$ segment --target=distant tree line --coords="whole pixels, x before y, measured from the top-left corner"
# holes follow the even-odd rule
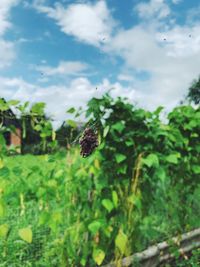
[[[200,104],[200,75],[199,78],[193,82],[191,86],[189,87],[187,97],[186,95],[186,99],[195,104],[198,105]]]

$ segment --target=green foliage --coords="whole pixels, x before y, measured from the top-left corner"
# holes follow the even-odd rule
[[[32,243],[32,230],[29,228],[21,228],[23,229],[19,229],[18,235],[19,233],[20,238],[28,243]]]
[[[199,202],[200,190],[199,180],[200,152],[200,110],[187,106],[178,107],[168,114],[168,123],[164,123],[159,117],[163,107],[158,107],[153,113],[134,107],[123,98],[112,99],[110,95],[106,93],[101,99],[93,98],[88,104],[86,115],[89,121],[89,125],[97,130],[99,135],[100,145],[89,158],[80,158],[78,147],[72,148],[63,154],[37,156],[25,156],[5,157],[2,153],[0,167],[0,236],[0,252],[3,260],[9,267],[15,261],[16,266],[32,266],[33,262],[37,266],[53,267],[60,266],[95,266],[130,255],[145,248],[153,243],[166,239],[174,235],[200,226],[199,222],[200,210]],[[34,124],[35,129],[46,141],[52,134],[52,126],[41,118],[41,120],[35,119]],[[34,108],[34,113],[43,112],[44,104]],[[2,136],[0,143],[2,150],[4,146],[4,140]],[[67,111],[75,114],[74,108]],[[10,244],[17,244],[11,250]],[[39,242],[38,233],[42,234]]]
[[[75,108],[71,108],[67,110],[67,113],[74,113],[76,111]]]
[[[169,267],[173,266],[182,267],[198,267],[200,262],[200,250],[199,248],[195,250],[188,254],[183,255],[181,256],[179,252],[177,254],[177,249],[173,252],[176,253],[176,259],[172,261],[171,262],[164,265],[163,267]]]
[[[76,139],[80,132],[80,131],[77,127],[73,127],[69,124],[65,122],[56,130],[56,139],[58,142],[59,146],[67,148],[65,147],[68,147],[69,148],[71,143]]]
[[[115,244],[116,246],[120,251],[122,255],[124,254],[127,248],[128,240],[127,236],[120,230],[118,234],[115,239]]]
[[[21,128],[22,132],[22,139],[21,152],[24,153],[40,154],[56,152],[54,151],[58,149],[58,143],[56,139],[56,134],[53,128],[51,119],[45,115],[45,103],[42,102],[36,103],[31,106],[29,102],[21,103],[16,100],[11,100],[6,102],[4,99],[0,99],[0,133],[4,136],[9,133],[15,133],[16,127]],[[17,119],[13,112],[13,107],[19,112]],[[14,124],[13,119],[18,122],[17,126]],[[9,154],[14,152],[11,147]],[[3,151],[8,151],[8,148]]]
[[[101,169],[95,180],[99,180],[93,185],[96,196],[93,200],[94,211],[97,220],[102,220],[111,231],[99,231],[100,238],[99,245],[110,253],[106,255],[107,261],[126,255],[142,249],[154,242],[167,237],[179,231],[183,231],[199,226],[197,217],[192,213],[194,206],[190,204],[190,200],[195,203],[194,193],[199,183],[199,167],[200,162],[199,149],[199,139],[200,127],[199,122],[200,110],[188,106],[176,107],[168,116],[168,125],[161,122],[160,115],[163,107],[157,108],[155,112],[150,113],[132,106],[125,99],[119,98],[115,100],[107,94],[101,99],[92,99],[88,104],[88,109],[86,113],[91,123],[99,132],[101,142],[98,153]],[[120,232],[127,236],[126,250],[119,249],[115,241]],[[104,210],[98,204],[103,204]],[[113,199],[113,190],[116,194]]]
[[[30,111],[31,111],[32,114],[38,116],[38,115],[40,116],[44,116],[44,111],[46,104],[42,102],[38,102],[38,103],[33,104]]]
[[[187,99],[188,99],[195,104],[200,104],[200,78],[199,76],[198,80],[195,80],[192,85],[189,89],[188,96],[187,94]]]

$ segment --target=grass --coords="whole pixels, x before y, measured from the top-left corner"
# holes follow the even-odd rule
[[[90,216],[84,205],[88,205],[88,199],[85,199],[79,206],[79,193],[81,192],[83,196],[87,196],[87,186],[82,186],[89,182],[89,173],[94,168],[91,163],[92,158],[86,160],[80,157],[78,149],[72,149],[69,154],[63,153],[58,153],[54,155],[44,155],[40,156],[26,155],[13,156],[4,158],[3,166],[0,170],[0,267],[26,267],[30,266],[41,267],[54,267],[67,266],[62,264],[62,259],[65,248],[67,245],[69,256],[74,257],[73,247],[70,251],[69,247],[81,242],[78,229],[82,228],[82,223],[79,219],[79,214],[86,214],[86,220],[93,216],[92,210]],[[153,229],[161,232],[162,224],[155,223],[156,228],[152,228],[153,222],[146,220],[155,219],[161,215],[154,213],[152,217],[144,218],[140,226],[143,235],[142,240],[148,240],[145,235],[153,235]],[[19,235],[19,230],[28,228],[32,231],[32,239],[30,244]],[[171,231],[174,226],[167,224],[168,229],[167,233],[163,232],[163,237]],[[198,213],[194,216],[194,220],[198,228],[199,222],[195,219]],[[2,231],[6,227],[7,231]],[[76,265],[66,265],[69,266],[78,266]]]
[[[71,155],[57,154],[52,156],[46,155],[42,156],[24,155],[8,157],[4,159],[4,167],[0,169],[0,190],[1,194],[0,211],[0,227],[5,224],[9,229],[9,237],[0,236],[0,266],[50,266],[54,266],[54,262],[49,263],[49,256],[47,252],[51,250],[51,246],[56,239],[62,234],[67,227],[71,226],[71,222],[69,222],[69,216],[66,216],[68,206],[66,197],[68,185],[72,182],[73,178],[70,172],[69,166],[71,162]],[[30,245],[19,237],[19,230],[30,226],[33,235],[33,239]],[[51,234],[50,236],[49,227],[51,228]],[[77,152],[73,152],[77,157]],[[55,267],[57,263],[55,259]],[[37,263],[37,265],[32,265]]]

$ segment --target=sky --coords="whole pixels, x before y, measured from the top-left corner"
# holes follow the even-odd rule
[[[170,110],[183,99],[193,81],[199,77],[200,71],[200,0],[146,0],[142,1],[136,0],[87,0],[58,0],[0,0],[0,97],[7,99],[17,99],[22,101],[43,102],[47,102],[47,112],[58,123],[66,118],[66,110],[72,107],[85,106],[89,99],[93,97],[100,97],[107,91],[112,89],[110,94],[114,97],[120,96],[129,98],[130,102],[145,109],[152,110],[161,105]]]

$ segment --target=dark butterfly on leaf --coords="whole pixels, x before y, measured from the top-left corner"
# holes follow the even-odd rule
[[[92,153],[97,146],[98,148],[99,143],[98,142],[98,136],[96,132],[91,128],[87,127],[84,131],[81,138],[80,137],[79,142],[81,149],[80,153],[82,157],[87,157],[92,154]]]

